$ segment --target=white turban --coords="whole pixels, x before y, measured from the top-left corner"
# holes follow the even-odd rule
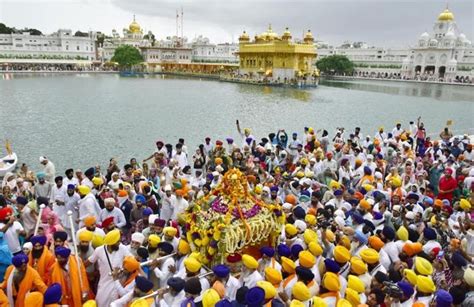
[[[295,227],[301,232],[304,232],[306,230],[307,226],[305,222],[301,220],[296,220],[294,223]]]
[[[145,237],[142,233],[138,232],[136,232],[131,235],[131,241],[134,241],[140,243],[140,245],[142,245],[144,241]]]

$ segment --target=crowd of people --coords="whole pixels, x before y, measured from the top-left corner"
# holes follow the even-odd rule
[[[257,139],[248,128],[243,129],[235,122],[241,139],[206,139],[194,152],[189,152],[183,138],[174,145],[157,140],[155,152],[141,161],[134,158],[121,167],[114,158],[104,170],[98,164],[85,170],[71,169],[58,173],[53,163],[45,156],[40,157],[41,171],[34,173],[25,163],[15,174],[9,173],[3,178],[0,200],[0,306],[100,306],[183,306],[326,306],[330,307],[361,306],[474,306],[474,227],[472,206],[474,202],[474,159],[473,144],[468,136],[454,137],[447,127],[435,141],[429,138],[422,122],[420,118],[403,127],[400,122],[387,132],[382,126],[373,136],[363,135],[360,127],[350,132],[341,127],[330,137],[328,131],[305,127],[303,132],[287,133],[284,129]],[[247,190],[257,199],[281,210],[281,230],[274,244],[263,241],[239,252],[228,254],[216,246],[220,261],[205,262],[182,216],[191,211],[196,200],[204,198],[210,201],[219,196],[212,191],[223,179],[226,172],[238,168],[246,177]],[[220,236],[209,232],[209,238],[218,241]]]

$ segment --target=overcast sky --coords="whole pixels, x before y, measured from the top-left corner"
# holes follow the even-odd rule
[[[191,39],[200,34],[208,37],[214,42],[226,42],[235,41],[244,29],[251,35],[263,32],[271,22],[274,31],[281,33],[287,25],[295,38],[302,35],[303,31],[311,29],[317,40],[321,40],[337,45],[346,40],[353,41],[366,41],[371,45],[393,47],[405,47],[414,44],[421,33],[425,31],[430,32],[438,15],[446,6],[446,0],[260,0],[88,0],[0,0],[0,22],[19,28],[34,27],[45,33],[50,33],[60,28],[66,28],[83,31],[94,30],[110,34],[113,29],[121,30],[128,26],[135,13],[137,21],[145,31],[151,30],[159,39],[176,33],[176,9],[184,9],[184,35]],[[470,40],[474,40],[474,0],[449,0],[449,7],[453,12],[458,26]]]

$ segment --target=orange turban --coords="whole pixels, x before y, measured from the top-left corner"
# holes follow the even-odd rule
[[[83,221],[85,226],[87,227],[91,227],[92,225],[96,224],[96,218],[93,216],[89,216],[85,217]]]
[[[297,201],[296,196],[292,194],[288,194],[285,198],[285,202],[289,203],[293,205],[296,205]]]
[[[140,263],[132,256],[126,256],[123,261],[123,268],[132,273],[138,270],[140,266]]]
[[[407,242],[409,243],[405,243],[402,249],[402,251],[406,254],[411,257],[421,252],[422,250],[422,244],[418,242],[413,243]]]
[[[379,251],[384,245],[384,243],[379,237],[375,236],[371,236],[370,238],[369,236],[368,242],[370,246],[371,247],[376,250]]]

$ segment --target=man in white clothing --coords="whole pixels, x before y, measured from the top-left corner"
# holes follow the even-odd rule
[[[103,222],[105,220],[110,217],[114,217],[114,223],[117,228],[121,228],[125,226],[126,224],[126,220],[124,214],[120,209],[115,206],[116,202],[114,198],[106,198],[104,201],[104,209],[102,209],[99,215],[99,222]]]
[[[225,297],[231,301],[233,301],[236,299],[236,295],[237,291],[240,287],[240,285],[239,280],[230,274],[230,268],[225,265],[216,265],[213,269],[214,274],[217,279],[218,280],[224,285],[226,290]]]
[[[176,153],[171,157],[177,161],[180,168],[182,169],[186,166],[189,165],[186,153],[181,149],[183,149],[183,145],[181,143],[177,143],[179,144],[176,144]]]
[[[173,216],[173,211],[175,210],[176,206],[176,196],[172,194],[172,190],[171,185],[167,184],[164,188],[164,193],[160,191],[160,196],[162,199],[162,206],[160,214],[160,218],[166,221],[170,220]]]
[[[60,220],[63,226],[68,218],[65,208],[66,186],[63,185],[63,176],[58,176],[54,179],[55,183],[51,190],[50,201],[53,205],[53,211],[56,213]]]
[[[82,198],[78,201],[79,209],[79,220],[81,221],[79,226],[82,227],[84,226],[83,221],[86,217],[91,216],[96,217],[94,218],[99,219],[99,217],[101,210],[96,198],[91,192],[91,189],[87,186],[80,185],[78,189],[79,191],[79,196]]]
[[[155,259],[150,266],[150,268],[159,280],[159,288],[164,288],[167,284],[168,279],[173,275],[172,270],[175,269],[175,261],[173,257],[167,257],[166,259],[160,260]],[[158,245],[159,257],[169,256],[173,251],[173,247],[170,243],[166,242],[160,242]]]
[[[242,268],[242,272],[239,281],[242,286],[245,286],[249,288],[255,287],[257,282],[265,279],[262,276],[258,271],[258,262],[252,256],[245,254],[242,257],[242,261],[243,265]]]
[[[50,183],[52,183],[55,177],[55,174],[56,172],[54,164],[46,157],[45,156],[41,156],[39,159],[39,161],[43,166],[43,171],[45,174],[45,180]]]
[[[129,306],[135,301],[145,296],[150,293],[153,288],[153,283],[152,283],[144,277],[138,275],[135,279],[135,285],[134,289],[118,299],[114,300],[110,303],[110,307],[124,307]],[[154,297],[146,299],[146,306],[155,307],[155,300]],[[100,306],[98,302],[97,301],[97,306]]]
[[[175,277],[171,277],[173,278],[168,279],[167,283],[168,287],[168,292],[163,295],[162,299],[159,299],[159,307],[169,307],[180,306],[181,302],[185,301],[185,292],[183,291],[185,284],[184,279]]]

